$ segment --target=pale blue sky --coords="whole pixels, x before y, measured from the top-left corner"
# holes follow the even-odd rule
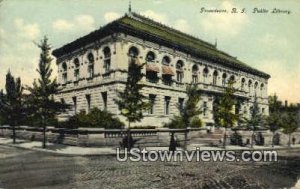
[[[300,1],[294,0],[254,0],[250,1],[240,0],[231,1],[209,0],[132,0],[132,9],[136,12],[152,18],[173,27],[198,37],[213,44],[218,38],[218,48],[236,57],[249,65],[271,74],[269,82],[269,93],[277,93],[281,99],[287,99],[291,102],[300,102],[300,55],[299,51],[300,43],[299,37],[300,33]],[[128,0],[4,0],[0,8],[0,88],[4,88],[5,74],[9,68],[14,74],[22,77],[23,83],[30,84],[37,75],[35,69],[38,63],[39,51],[32,42],[39,41],[43,35],[47,35],[53,47],[56,48],[90,32],[126,13],[128,8]],[[214,8],[231,10],[233,8],[246,8],[246,14],[214,13],[198,13],[203,6],[207,9]],[[265,8],[271,10],[277,8],[284,10],[290,10],[292,14],[252,14],[253,8]]]

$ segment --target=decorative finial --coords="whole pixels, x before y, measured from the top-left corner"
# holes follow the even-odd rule
[[[213,46],[217,47],[217,43],[218,39],[216,37],[215,40],[215,45]]]
[[[129,7],[128,11],[131,12],[131,1],[129,1]]]

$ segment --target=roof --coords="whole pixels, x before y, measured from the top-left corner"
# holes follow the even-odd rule
[[[257,75],[261,76],[268,79],[270,75],[249,66],[237,59],[237,58],[217,49],[214,45],[192,36],[174,29],[150,19],[140,15],[136,13],[131,12],[124,16],[89,34],[70,43],[65,45],[62,47],[53,51],[53,55],[57,57],[62,56],[63,54],[71,52],[98,39],[98,40],[104,37],[112,34],[117,32],[121,32],[128,33],[134,36],[146,38],[149,40],[166,46],[178,50],[191,54],[194,56],[210,60],[216,63],[248,72]]]

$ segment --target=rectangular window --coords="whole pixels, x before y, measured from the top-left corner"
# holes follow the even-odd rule
[[[171,97],[167,96],[165,96],[165,115],[169,115],[170,113],[170,103]]]
[[[192,83],[194,84],[198,83],[198,76],[196,75],[192,75]]]
[[[89,65],[88,68],[88,77],[91,78],[94,76],[94,65]]]
[[[91,95],[87,94],[89,95],[86,95],[87,109],[87,113],[89,113],[91,108]]]
[[[155,102],[156,95],[150,94],[149,95],[149,101],[150,105],[149,114],[154,114],[154,110]]]
[[[109,58],[104,61],[104,65],[105,73],[109,72],[110,70],[111,63],[111,59]]]
[[[203,115],[206,116],[207,114],[207,110],[208,106],[207,108],[207,102],[204,102],[203,105]]]
[[[77,111],[77,98],[76,97],[72,97],[73,102],[74,112],[76,115]]]
[[[183,73],[181,71],[177,71],[177,80],[180,84],[182,81],[183,77]]]
[[[62,76],[63,82],[64,84],[67,83],[67,73],[63,73]]]
[[[107,110],[107,92],[102,92],[101,95],[102,95],[104,110]]]
[[[79,79],[79,69],[76,69],[74,72],[75,81],[78,81]]]
[[[178,98],[179,111],[180,110],[184,109],[183,108],[184,102],[184,98]]]
[[[217,76],[213,76],[213,85],[216,85],[217,83]]]

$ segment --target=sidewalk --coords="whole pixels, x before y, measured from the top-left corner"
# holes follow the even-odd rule
[[[116,155],[117,153],[116,147],[83,147],[63,145],[59,144],[47,143],[47,148],[45,149],[42,148],[42,142],[36,141],[28,141],[16,139],[16,144],[13,144],[12,139],[4,138],[0,138],[0,145],[13,147],[31,150],[36,151],[45,152],[63,155],[79,156],[83,156],[106,155]],[[254,146],[254,148],[228,145],[225,150],[277,150],[296,149],[300,149],[300,144],[298,144],[289,149],[287,146],[276,146],[273,148],[270,146]],[[188,147],[188,151],[195,150],[224,150],[224,148],[216,147],[208,147],[204,146],[198,147],[192,145]],[[163,150],[165,151],[169,149],[168,147],[147,147],[145,148],[148,152],[149,150],[154,151]],[[178,150],[182,150],[181,148],[177,148]],[[125,153],[122,150],[121,153]]]

